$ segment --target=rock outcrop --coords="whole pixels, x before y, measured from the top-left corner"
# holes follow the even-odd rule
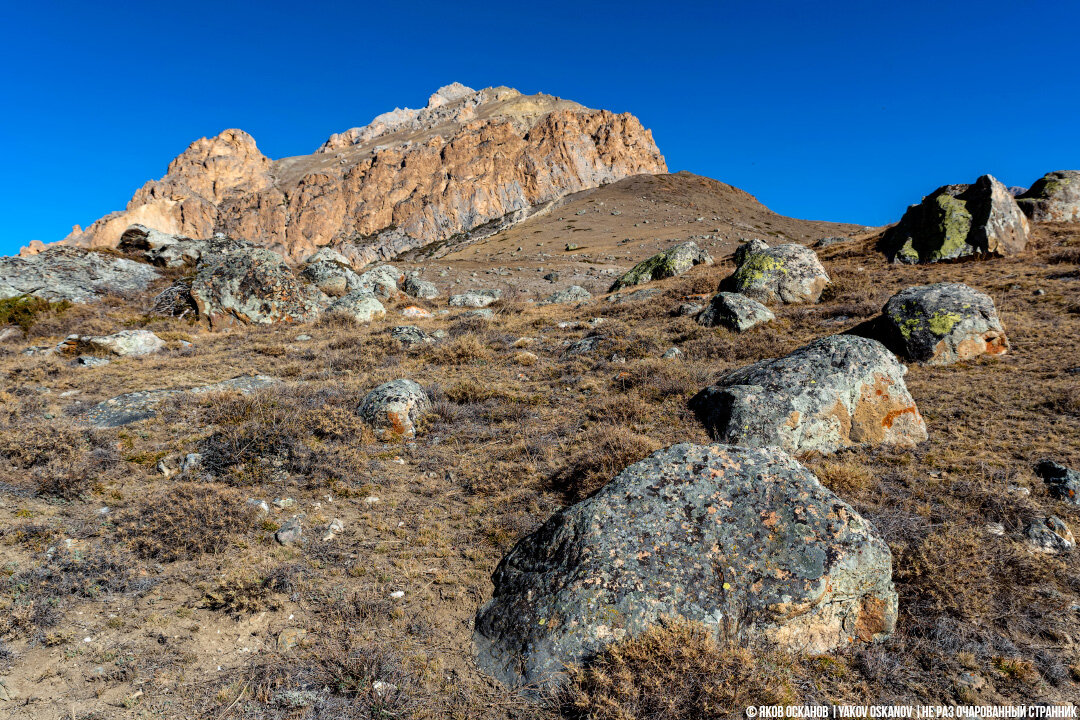
[[[97,404],[90,408],[82,417],[83,421],[94,427],[101,428],[119,427],[153,417],[156,413],[157,406],[166,399],[186,392],[197,395],[212,393],[238,392],[242,394],[249,394],[258,390],[276,385],[279,381],[274,378],[263,375],[243,375],[222,382],[186,389],[162,389],[138,391],[123,394]]]
[[[566,664],[580,662],[612,642],[635,635],[663,619],[680,618],[705,624],[724,640],[777,645],[796,651],[825,652],[857,642],[869,642],[888,635],[896,625],[897,597],[891,581],[891,551],[872,526],[792,458],[779,450],[681,443],[630,466],[593,496],[553,516],[539,529],[519,542],[502,560],[493,574],[494,596],[478,613],[474,638],[480,665],[508,685],[553,683]]]
[[[928,263],[980,255],[1010,256],[1020,252],[1026,247],[1030,231],[1029,221],[1005,186],[989,174],[978,178],[975,183],[943,186],[917,204],[910,206],[898,224],[884,233],[881,249],[894,261],[908,263]]]
[[[123,210],[103,217],[84,230],[76,226],[63,243],[83,247],[115,247],[129,226],[137,224],[169,234],[204,239],[218,232],[279,250],[293,261],[300,261],[330,243],[341,246],[358,267],[407,250],[437,242],[576,192],[637,174],[666,172],[666,166],[648,130],[632,115],[593,110],[547,95],[525,96],[510,88],[471,89],[456,85],[440,89],[422,111],[399,110],[377,117],[371,124],[333,136],[315,154],[272,161],[260,152],[250,134],[233,129],[197,141],[173,161],[162,179],[145,183]]]
[[[775,316],[769,309],[760,303],[739,293],[721,292],[714,296],[708,306],[698,314],[696,320],[699,324],[709,327],[723,327],[736,332],[744,332],[760,324],[774,320]]]
[[[867,445],[912,446],[927,439],[926,425],[902,378],[907,370],[879,341],[855,336],[834,336],[819,339],[782,358],[761,361],[733,372],[691,398],[690,406],[714,439],[722,442],[755,447],[777,446],[790,453],[813,451],[831,453],[845,447]]]
[[[691,268],[699,264],[711,265],[713,261],[711,256],[691,240],[678,244],[639,263],[615,281],[609,289],[609,292],[615,292],[625,288],[683,274]]]
[[[1027,217],[1036,222],[1080,222],[1080,171],[1066,170],[1048,173],[1033,184],[1031,188],[1016,197],[1017,203]]]
[[[95,301],[106,295],[128,295],[145,291],[160,275],[155,269],[145,264],[96,252],[90,252],[76,248],[58,246],[49,248],[39,254],[27,257],[0,257],[0,299],[29,295],[53,302],[65,301],[79,303]]]
[[[359,406],[357,411],[361,418],[372,427],[378,437],[414,437],[416,433],[416,423],[432,410],[431,400],[419,384],[409,379],[398,379],[378,386],[366,395]]]
[[[879,320],[882,341],[900,357],[930,365],[946,365],[984,355],[1001,355],[1008,351],[1009,343],[993,302],[989,296],[960,283],[937,283],[929,285],[908,287],[893,296],[886,304]]]
[[[830,278],[812,249],[798,244],[788,244],[771,247],[760,240],[754,240],[738,248],[734,257],[736,268],[733,274],[722,280],[719,290],[742,294],[761,303],[770,304],[783,303],[787,304],[816,303]]]

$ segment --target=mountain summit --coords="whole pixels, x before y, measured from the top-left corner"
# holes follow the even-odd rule
[[[106,215],[83,230],[77,225],[63,243],[83,247],[114,247],[128,226],[137,223],[164,232],[204,239],[220,232],[273,248],[296,261],[332,244],[355,261],[370,262],[466,233],[493,221],[522,219],[562,196],[638,174],[666,173],[666,164],[649,131],[631,114],[592,109],[547,94],[525,95],[504,86],[477,91],[455,82],[434,92],[423,109],[397,109],[377,116],[369,124],[332,135],[313,154],[270,161],[246,132],[231,128],[212,138],[198,140],[171,162],[163,179],[146,182],[123,210]],[[23,254],[37,252],[42,246],[37,242]]]

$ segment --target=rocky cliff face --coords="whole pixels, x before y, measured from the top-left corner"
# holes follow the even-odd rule
[[[355,262],[369,262],[448,238],[510,215],[521,217],[561,196],[637,174],[666,172],[666,165],[648,130],[632,115],[598,111],[547,95],[525,96],[507,87],[475,91],[456,84],[439,89],[422,110],[399,109],[379,116],[368,125],[331,136],[314,154],[271,161],[259,151],[253,138],[241,130],[227,130],[214,138],[198,140],[171,163],[163,179],[145,184],[122,211],[107,215],[84,230],[76,226],[63,243],[84,247],[115,247],[126,228],[135,223],[169,233],[204,239],[219,231],[274,248],[296,261],[326,245],[336,245]]]

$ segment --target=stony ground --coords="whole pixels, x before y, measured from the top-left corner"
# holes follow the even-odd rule
[[[702,677],[718,677],[707,716],[723,717],[745,703],[775,699],[926,704],[1080,701],[1079,570],[1077,557],[1034,554],[1021,534],[1030,518],[1054,514],[1076,529],[1080,509],[1050,497],[1032,467],[1043,456],[1080,466],[1080,231],[1071,225],[1039,225],[1033,245],[1019,258],[916,267],[888,265],[868,236],[819,251],[833,280],[819,305],[779,307],[776,321],[741,335],[704,327],[671,312],[688,297],[710,293],[733,268],[729,259],[653,285],[660,294],[636,302],[536,307],[523,299],[576,282],[598,292],[611,282],[602,269],[628,266],[668,243],[697,235],[719,260],[742,237],[809,239],[858,229],[770,218],[778,229],[739,220],[714,186],[689,199],[685,182],[674,190],[604,188],[506,233],[423,262],[443,290],[518,280],[488,321],[453,313],[414,323],[448,335],[438,343],[405,350],[388,332],[404,322],[395,307],[370,326],[334,322],[209,333],[187,322],[144,316],[147,297],[69,308],[2,344],[0,410],[0,699],[0,718],[430,718],[691,717]],[[506,550],[558,508],[589,494],[629,463],[668,443],[709,440],[686,406],[689,397],[730,369],[791,351],[814,338],[843,331],[876,314],[891,295],[906,285],[959,280],[992,295],[1013,345],[1006,356],[945,367],[911,366],[906,381],[928,424],[930,440],[913,451],[882,449],[802,459],[825,483],[873,522],[892,548],[901,609],[895,636],[880,645],[823,656],[748,655],[736,648],[717,649],[681,627],[608,657],[612,673],[579,674],[562,698],[527,700],[510,694],[474,666],[470,649],[473,616],[491,592],[490,573]],[[244,374],[265,374],[283,382],[251,396],[176,394],[150,420],[111,430],[86,431],[78,417],[95,403],[132,390],[198,387]],[[437,408],[416,441],[380,443],[354,414],[361,397],[375,385],[403,376],[427,387]],[[147,327],[169,342],[165,352],[93,368],[72,367],[65,358],[22,355],[27,345],[53,345],[69,333],[108,333],[124,327]],[[303,512],[303,540],[283,548],[272,539],[281,522]],[[595,333],[608,338],[598,354],[564,358],[564,344]],[[248,497],[268,501],[269,515],[240,511]],[[180,471],[184,455],[203,453],[203,470]],[[616,208],[588,211],[604,193],[619,193]],[[566,257],[565,242],[579,243],[590,257]],[[326,541],[322,531],[336,517],[345,529]],[[657,696],[627,701],[627,684]],[[530,235],[533,258],[513,257]],[[686,354],[678,360],[659,359],[673,345]],[[535,258],[539,241],[559,251]],[[502,265],[511,275],[483,274]]]

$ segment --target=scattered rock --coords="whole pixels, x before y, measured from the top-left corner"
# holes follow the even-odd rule
[[[715,440],[753,447],[776,446],[793,453],[812,451],[830,453],[847,446],[884,445],[912,446],[928,438],[924,422],[902,379],[907,369],[878,341],[854,336],[833,336],[820,339],[782,358],[762,361],[729,374],[691,399],[690,406]]]
[[[552,271],[543,276],[543,279],[548,281],[552,283],[556,282],[560,279],[560,275],[557,271]]]
[[[740,293],[719,292],[697,318],[699,324],[709,327],[721,326],[736,332],[744,332],[757,325],[774,320],[775,316],[769,309],[760,303]]]
[[[105,295],[128,296],[145,291],[161,275],[152,266],[127,259],[71,247],[54,246],[34,255],[23,257],[0,257],[0,300],[25,295],[29,295],[53,302],[66,301],[74,303],[86,303],[98,300]]]
[[[383,298],[393,298],[400,293],[398,283],[404,279],[403,274],[395,267],[391,265],[382,265],[367,271],[360,275],[359,280],[358,290],[370,293]]]
[[[104,428],[118,427],[149,418],[154,416],[156,407],[166,398],[183,392],[198,394],[213,392],[235,391],[244,394],[277,384],[279,380],[263,375],[243,375],[232,379],[210,385],[186,389],[165,389],[141,391],[126,393],[102,402],[89,409],[83,418],[85,422],[95,427]]]
[[[295,342],[306,342],[311,340],[313,336],[306,334],[300,334],[295,337]]]
[[[563,352],[563,356],[576,356],[588,354],[595,352],[606,339],[606,337],[601,335],[593,335],[574,341],[567,345]]]
[[[491,320],[494,316],[494,311],[487,308],[480,308],[482,309],[469,310],[462,314],[462,317],[473,318],[478,318],[486,320]]]
[[[268,503],[264,500],[259,500],[255,498],[250,498],[244,503],[258,513],[264,515],[269,515],[270,511]]]
[[[335,518],[328,524],[322,537],[322,541],[327,542],[333,540],[337,534],[342,532],[344,528],[343,521],[337,518]]]
[[[280,544],[286,546],[294,544],[300,541],[302,533],[301,523],[299,517],[294,517],[285,521],[275,533],[275,540]]]
[[[587,302],[592,299],[592,294],[582,287],[577,285],[573,285],[554,293],[538,303],[539,305],[560,304],[580,303]]]
[[[149,262],[160,267],[175,268],[195,265],[209,246],[209,242],[197,240],[181,235],[170,234],[139,224],[134,224],[127,228],[120,237],[118,248],[123,252],[140,254]]]
[[[676,245],[643,261],[616,280],[608,291],[613,292],[629,287],[683,274],[695,265],[701,264],[712,265],[713,258],[693,241],[687,241]]]
[[[682,303],[676,308],[675,313],[676,316],[696,316],[704,310],[704,306],[696,303]]]
[[[331,297],[339,297],[361,289],[361,277],[355,273],[344,256],[328,248],[323,248],[308,260],[307,264],[301,272],[299,276],[313,284],[322,292]]]
[[[1047,485],[1052,496],[1080,506],[1080,471],[1074,470],[1049,459],[1043,459],[1036,466],[1036,473]]]
[[[118,356],[139,356],[158,352],[165,346],[165,342],[154,333],[146,330],[124,330],[107,336],[83,336],[71,335],[56,347],[58,352],[71,355],[88,350],[95,352],[107,353]]]
[[[799,464],[780,450],[680,443],[632,465],[591,497],[558,513],[507,553],[493,574],[494,596],[477,614],[474,638],[480,665],[509,685],[554,683],[567,663],[578,663],[610,643],[636,635],[663,618],[680,618],[706,624],[725,640],[778,642],[784,648],[813,653],[827,652],[855,642],[872,642],[893,632],[898,601],[891,579],[891,553],[872,526]]]
[[[407,318],[419,319],[426,318],[431,318],[435,316],[430,311],[414,305],[403,308],[400,312],[401,315]]]
[[[287,652],[299,646],[306,640],[307,632],[301,628],[293,627],[284,629],[280,632],[277,641],[278,650],[281,652]]]
[[[787,303],[817,303],[823,290],[830,279],[813,250],[799,244],[788,244],[771,247],[759,240],[754,240],[749,243],[739,247],[735,254],[736,271],[721,283],[720,290],[739,293],[764,304]]]
[[[110,360],[104,358],[88,355],[81,355],[74,361],[73,365],[80,367],[98,367],[110,364]]]
[[[819,239],[813,243],[813,247],[818,248],[824,248],[850,241],[850,238],[844,237],[825,237]]]
[[[974,255],[1010,256],[1020,252],[1026,247],[1030,230],[1028,220],[1004,185],[989,175],[982,175],[975,183],[943,186],[917,204],[910,206],[898,224],[885,232],[882,241],[882,248],[891,260],[907,263],[928,263]]]
[[[403,291],[407,294],[413,297],[423,299],[433,299],[439,297],[439,292],[437,286],[433,283],[421,279],[417,273],[410,273],[406,277],[402,287]]]
[[[1026,216],[1035,222],[1080,222],[1080,171],[1065,170],[1048,173],[1034,183],[1031,188],[1017,197],[1017,203]]]
[[[432,409],[430,399],[419,384],[409,379],[399,379],[378,386],[365,397],[358,408],[358,413],[364,421],[371,425],[380,437],[389,435],[407,437],[414,437],[416,433],[415,424]]]
[[[908,287],[896,294],[886,303],[879,321],[882,325],[881,339],[901,357],[931,365],[946,365],[984,355],[1000,355],[1008,351],[1009,343],[993,302],[989,296],[960,283],[936,283],[929,285]]]
[[[449,306],[456,307],[483,308],[493,303],[501,297],[501,290],[495,289],[487,289],[485,290],[479,290],[451,296],[449,300]]]
[[[372,293],[366,290],[359,290],[348,294],[332,303],[327,309],[327,313],[343,315],[352,318],[360,323],[368,323],[375,319],[384,317],[386,313],[385,307]]]
[[[321,308],[328,304],[328,298],[312,285],[301,282],[290,270],[281,255],[264,248],[249,248],[216,255],[206,264],[201,266],[191,284],[191,294],[200,315],[215,329],[237,323],[265,324],[283,322],[307,322],[316,318]]]
[[[1026,528],[1025,534],[1031,546],[1037,551],[1050,554],[1068,553],[1075,547],[1075,540],[1071,531],[1063,521],[1055,516],[1035,518]]]
[[[666,359],[671,360],[680,358],[684,356],[684,353],[680,349],[676,347],[672,347],[665,352],[662,356],[662,359]]]

